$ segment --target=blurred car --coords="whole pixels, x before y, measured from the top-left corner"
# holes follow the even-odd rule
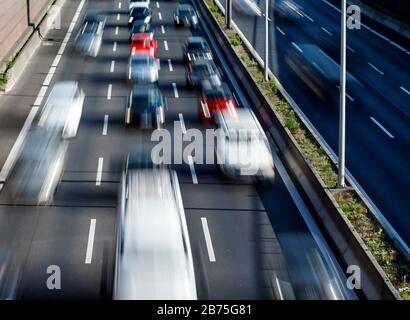
[[[77,35],[75,41],[75,48],[80,52],[86,55],[94,57],[98,55],[102,42],[103,33],[106,20],[106,17],[96,14],[87,14]]]
[[[272,181],[275,175],[275,168],[269,144],[266,135],[252,111],[247,108],[242,108],[237,110],[237,117],[233,118],[227,110],[218,111],[217,115],[218,119],[217,123],[224,133],[226,139],[219,139],[215,147],[216,156],[220,170],[226,175],[232,178],[238,178],[251,177],[263,181]]]
[[[143,129],[159,128],[163,127],[165,123],[165,106],[163,97],[160,90],[157,85],[136,85],[131,91],[128,100],[125,116],[125,125],[127,126],[133,124],[140,125]]]
[[[149,83],[158,82],[158,64],[156,60],[152,56],[148,54],[135,54],[130,56],[128,67],[128,80],[136,82]]]
[[[291,0],[276,0],[275,3],[274,7],[274,11],[279,15],[279,17],[290,22],[297,22],[304,18],[304,14],[303,9],[293,1]]]
[[[182,26],[186,27],[197,28],[198,26],[198,17],[195,10],[194,9],[191,4],[179,4],[175,12],[174,13],[174,22],[176,26]]]
[[[57,129],[62,131],[62,137],[66,139],[75,137],[77,133],[82,113],[85,96],[84,92],[79,86],[78,82],[74,81],[62,81],[54,84],[43,106],[38,125],[41,127],[56,127]]]
[[[234,0],[233,3],[234,6],[238,8],[241,12],[247,15],[254,15],[261,16],[261,11],[257,3],[253,0]]]
[[[134,21],[131,31],[130,38],[130,42],[134,34],[148,34],[151,39],[155,38],[154,37],[154,28],[152,27],[152,23],[150,22],[145,23],[144,21],[140,20],[136,21]]]
[[[204,81],[208,81],[215,86],[221,85],[221,76],[216,66],[213,62],[214,61],[204,60],[203,59],[194,61],[188,66],[187,81],[190,86],[201,86]]]
[[[320,48],[317,45],[309,43],[302,43],[298,45],[299,49],[292,47],[286,55],[285,61],[303,82],[318,96],[323,100],[326,100],[334,104],[338,102],[338,96],[337,88],[340,84],[340,66],[328,55]],[[346,79],[350,84],[358,81],[349,73],[347,73]]]
[[[129,0],[129,10],[136,7],[142,7],[149,8],[150,2],[150,0]]]
[[[213,60],[213,56],[210,48],[208,44],[204,38],[202,37],[195,36],[191,36],[189,37],[188,37],[184,46],[184,59],[189,62],[195,60],[202,59],[209,60]]]
[[[134,22],[143,23],[147,23],[151,21],[152,13],[151,9],[144,7],[135,7],[131,9],[129,16],[128,24],[128,28],[130,28],[133,26]]]
[[[10,177],[10,188],[13,199],[19,204],[40,205],[48,205],[52,203],[54,194],[63,172],[69,142],[61,136],[61,131],[56,127],[44,127],[34,126],[29,131],[18,160]]]
[[[150,56],[155,58],[156,54],[157,46],[157,40],[153,39],[151,39],[149,34],[145,33],[137,33],[132,36],[131,43],[131,53],[132,55],[139,54],[149,54]]]
[[[215,116],[218,111],[226,110],[231,117],[236,118],[237,116],[237,107],[234,101],[232,93],[229,87],[225,82],[218,86],[215,86],[208,82],[204,82],[202,88],[200,103],[199,114],[201,121],[205,124],[210,124],[216,120]]]
[[[134,159],[133,154],[130,154],[127,159],[120,183],[119,200],[119,220],[117,229],[116,254],[113,299],[118,300],[190,300],[197,299],[196,283],[191,249],[186,220],[177,176],[176,172],[165,168],[158,168],[138,158]]]

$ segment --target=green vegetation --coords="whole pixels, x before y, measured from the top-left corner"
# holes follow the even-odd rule
[[[354,191],[337,190],[337,168],[324,150],[312,136],[309,131],[300,120],[292,107],[277,93],[277,86],[274,81],[264,82],[261,68],[242,43],[238,34],[232,30],[228,30],[224,27],[225,19],[217,7],[216,11],[211,10],[216,20],[222,27],[234,49],[261,90],[264,95],[275,109],[282,123],[290,132],[301,149],[305,157],[315,169],[326,187],[330,189],[341,210],[346,216],[369,249],[403,299],[410,300],[410,263],[395,249],[393,244],[380,225],[369,212],[367,208]],[[216,6],[213,0],[204,0],[210,9]]]
[[[0,86],[7,84],[8,79],[7,74],[8,76],[8,71],[14,66],[16,59],[17,55],[16,54],[13,58],[6,62],[6,67],[4,72],[2,73],[0,73]]]

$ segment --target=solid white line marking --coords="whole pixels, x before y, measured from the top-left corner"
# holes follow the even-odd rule
[[[117,26],[116,25],[115,31],[115,35],[118,35],[119,31],[119,27]]]
[[[305,14],[305,17],[312,22],[314,22],[314,19],[309,16],[310,15]]]
[[[372,63],[368,62],[368,65],[376,71],[382,75],[384,75],[384,72],[383,72],[374,65]]]
[[[331,36],[333,36],[333,34],[324,27],[321,27],[322,30],[326,33]]]
[[[33,105],[36,106],[40,106],[42,102],[43,98],[44,99],[46,91],[47,91],[48,86],[42,86]]]
[[[168,59],[169,70],[172,71],[173,71],[173,68],[172,64],[171,59]]]
[[[94,240],[96,223],[96,219],[91,219],[90,221],[90,225],[88,239],[87,248],[86,253],[85,264],[91,264],[93,251]]]
[[[104,161],[103,157],[100,157],[98,161],[97,173],[96,178],[96,186],[100,186],[101,184],[102,175],[103,163],[103,159]]]
[[[292,45],[301,53],[303,53],[303,50],[294,42],[292,42]]]
[[[166,40],[164,40],[164,46],[166,51],[168,51],[168,44]]]
[[[102,135],[107,135],[108,125],[108,123],[109,115],[105,115],[104,118],[104,123]]]
[[[118,12],[117,17],[117,21],[121,20],[120,19],[120,14]]]
[[[277,26],[276,27],[276,28],[284,37],[286,34],[282,29]]]
[[[175,98],[179,98],[179,96],[177,88],[176,83],[172,83],[174,93],[175,97]]]
[[[410,91],[408,91],[405,87],[401,86],[400,89],[402,90],[409,95],[410,95]]]
[[[374,118],[372,117],[369,118],[384,132],[392,139],[395,137],[386,129]]]
[[[156,7],[159,8],[160,8],[159,2],[156,2]]]
[[[182,113],[179,113],[179,118],[181,125],[182,133],[185,134],[186,134],[186,129]]]
[[[62,54],[57,54],[54,60],[53,61],[52,65],[53,67],[57,67],[59,63],[61,58],[62,58]]]
[[[115,52],[117,49],[117,42],[114,42],[113,45],[113,51]]]
[[[107,90],[107,100],[111,100],[112,88],[112,84],[109,84]]]
[[[60,47],[58,53],[58,54],[62,55],[64,53],[67,43],[68,42],[63,42]]]
[[[162,34],[165,34],[165,29],[163,25],[161,25],[161,30]]]
[[[210,234],[206,217],[201,217],[201,221],[205,239],[208,253],[209,258],[210,262],[214,262],[216,261],[214,252],[211,238]]]
[[[122,3],[120,1],[118,4],[118,8],[121,9]]]
[[[37,114],[39,107],[32,107],[28,115],[18,136],[5,162],[0,173],[0,181],[2,182],[6,181],[6,180],[14,165],[19,155],[26,136],[35,116]]]
[[[162,16],[161,12],[158,12],[159,21],[160,20],[162,20]]]
[[[111,62],[110,68],[110,72],[113,73],[115,68],[115,62],[113,59]]]
[[[49,85],[56,70],[56,67],[50,67],[49,71],[43,83],[43,86],[47,86]]]

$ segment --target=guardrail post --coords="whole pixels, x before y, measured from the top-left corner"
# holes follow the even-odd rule
[[[269,67],[269,1],[271,0],[265,0],[265,37],[264,56],[264,80],[265,82],[269,81],[269,77],[268,73]]]
[[[225,14],[226,26],[229,30],[230,29],[232,28],[232,0],[225,0],[226,7],[225,10]]]

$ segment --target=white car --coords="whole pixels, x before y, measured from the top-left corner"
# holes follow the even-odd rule
[[[197,295],[193,263],[191,250],[184,210],[176,172],[165,168],[141,166],[141,161],[129,155],[122,177],[120,185],[119,210],[119,219],[117,233],[117,240],[114,287],[113,296],[114,300],[197,300]]]
[[[216,123],[219,128],[223,130],[223,137],[218,138],[215,148],[218,164],[222,172],[228,176],[234,178],[255,177],[262,180],[273,180],[275,173],[275,168],[272,155],[267,137],[255,116],[251,110],[246,108],[240,108],[236,110],[237,116],[232,117],[227,110],[218,111],[217,116]]]
[[[259,8],[257,3],[253,0],[234,0],[233,3],[240,11],[247,15],[253,15],[261,16],[261,9]]]
[[[130,56],[128,67],[128,81],[131,81],[141,83],[153,83],[158,81],[158,63],[153,57],[148,54],[135,54]]]
[[[74,81],[63,81],[61,82],[57,82],[53,87],[46,101],[42,110],[38,124],[41,127],[59,127],[62,131],[62,137],[67,139],[75,137],[77,133],[82,113],[85,96],[84,92],[79,86],[78,82]]]
[[[149,8],[150,2],[150,0],[129,0],[129,10],[130,10],[135,7],[144,7]]]

